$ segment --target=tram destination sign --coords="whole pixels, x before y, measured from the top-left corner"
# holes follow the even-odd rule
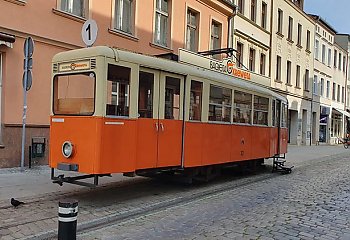
[[[90,62],[89,60],[85,60],[83,61],[71,62],[67,63],[63,63],[59,64],[59,72],[77,71],[84,70],[89,70],[90,68]]]

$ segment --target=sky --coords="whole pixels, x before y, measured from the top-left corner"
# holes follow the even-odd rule
[[[350,0],[304,0],[304,12],[318,15],[322,18],[328,23],[339,33],[350,34]]]

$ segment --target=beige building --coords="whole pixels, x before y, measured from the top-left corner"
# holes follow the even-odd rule
[[[336,37],[337,31],[324,20],[320,17],[315,15],[309,15],[315,20],[315,47],[314,54],[315,58],[314,65],[314,85],[313,89],[314,99],[318,99],[320,104],[319,133],[319,142],[322,142],[334,144],[338,142],[338,138],[345,136],[346,117],[350,115],[345,111],[347,60],[347,49],[343,49],[337,42]]]
[[[282,0],[284,1],[272,1],[271,52],[271,59],[270,63],[271,75],[271,86],[278,92],[287,96],[289,103],[289,142],[292,144],[308,144],[315,143],[318,139],[318,133],[319,105],[312,101],[312,79],[314,74],[313,65],[314,33],[314,22],[303,10],[303,3],[299,1]]]
[[[223,0],[81,0],[37,0],[33,1],[23,0],[0,0],[0,167],[8,167],[19,166],[21,157],[22,114],[23,110],[23,90],[22,86],[23,64],[23,45],[26,38],[30,36],[34,39],[35,45],[33,60],[33,84],[28,93],[27,124],[27,129],[25,149],[26,165],[28,160],[28,148],[31,144],[31,140],[36,137],[45,138],[46,142],[46,150],[43,158],[33,159],[41,163],[47,163],[49,131],[51,67],[52,56],[59,52],[84,47],[81,37],[81,30],[84,22],[88,19],[94,19],[98,26],[98,36],[95,45],[106,45],[141,53],[153,55],[171,56],[178,53],[180,47],[195,52],[228,47],[230,40],[230,26],[235,8],[231,1]]]
[[[269,76],[270,46],[271,11],[271,0],[234,0],[238,8],[237,14],[234,19],[234,46],[237,52],[236,54],[237,60],[237,66],[263,76]]]

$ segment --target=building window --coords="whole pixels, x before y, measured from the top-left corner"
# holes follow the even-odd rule
[[[262,53],[261,52],[260,59],[260,73],[261,75],[265,75],[266,61],[266,55]]]
[[[288,31],[288,35],[287,39],[291,41],[292,41],[293,26],[293,18],[291,17],[289,17]]]
[[[309,71],[307,68],[305,71],[304,85],[304,89],[305,91],[309,91],[309,80],[310,82],[309,75]]]
[[[341,102],[344,103],[345,101],[345,89],[346,88],[342,87],[341,98]]]
[[[323,43],[322,46],[322,63],[325,64],[325,60],[326,56],[325,57],[326,53],[326,47]]]
[[[217,86],[211,85],[210,88],[209,109],[209,113],[208,120],[211,121],[227,122],[231,122],[231,113],[232,101],[231,103],[232,95],[232,90],[227,88],[222,88]]]
[[[332,53],[331,49],[328,49],[328,66],[331,66],[331,63]]]
[[[317,95],[317,89],[318,91],[317,86],[317,82],[318,80],[317,75],[314,75],[313,88],[313,94],[316,95]]]
[[[342,55],[339,51],[339,55],[338,62],[339,60],[338,66],[340,72],[342,69],[341,70],[342,66],[341,62],[342,60]]]
[[[324,80],[325,79],[321,78],[320,85],[320,96],[324,96]]]
[[[330,82],[331,81],[327,80],[326,91],[326,98],[329,98],[330,96]]]
[[[262,2],[262,6],[261,21],[261,27],[266,29],[267,25],[267,4],[264,2]]]
[[[335,102],[336,98],[336,83],[333,83],[332,96],[332,100],[334,100]]]
[[[220,49],[221,47],[221,24],[215,21],[212,21],[211,32],[211,49]]]
[[[169,13],[170,1],[168,0],[156,0],[156,9],[155,14],[156,12],[155,25],[155,40],[154,38],[155,43],[166,47],[168,46],[168,40],[170,32],[169,29],[169,21],[170,17]]]
[[[317,40],[315,40],[315,59],[319,60],[319,41]]]
[[[238,12],[241,12],[239,13],[244,14],[244,0],[238,0]]]
[[[269,103],[269,99],[264,97],[254,96],[254,107],[253,120],[253,124],[262,125],[268,125],[268,115]]]
[[[347,57],[343,56],[343,71],[346,72],[346,58]]]
[[[115,29],[126,33],[133,34],[134,22],[134,7],[133,5],[135,1],[131,0],[116,0],[115,3]]]
[[[251,20],[254,22],[256,22],[256,0],[251,0]]]
[[[291,85],[291,61],[287,61],[287,85]]]
[[[243,63],[243,44],[238,42],[237,43],[237,49],[236,56],[237,64],[236,62],[237,67],[242,67]]]
[[[307,30],[307,41],[306,50],[309,51],[310,51],[310,34],[311,34],[309,30]]]
[[[334,68],[337,68],[337,50],[334,50]]]
[[[276,81],[281,81],[281,57],[279,56],[277,56],[276,69]]]
[[[186,43],[186,49],[196,52],[198,51],[198,13],[193,11],[193,10],[188,9],[187,14],[187,24]]]
[[[278,9],[278,27],[277,32],[281,34],[282,34],[282,30],[284,29],[282,29],[283,23],[283,11],[280,9]]]
[[[297,65],[296,72],[296,87],[300,88],[300,76],[301,72],[300,71],[300,67],[301,66]]]
[[[298,36],[297,45],[300,46],[301,46],[302,42],[302,25],[300,24],[298,24]]]
[[[340,102],[340,96],[341,98],[340,93],[340,86],[338,83],[337,88],[337,101]]]
[[[252,104],[252,94],[249,94],[244,92],[238,91],[234,91],[234,107],[233,118],[233,122],[251,124]]]
[[[87,16],[88,4],[89,1],[81,0],[60,0],[59,4],[60,2],[59,8],[60,10],[77,16],[85,18]]]
[[[251,48],[250,47],[249,58],[249,70],[251,71],[255,71],[255,50]]]

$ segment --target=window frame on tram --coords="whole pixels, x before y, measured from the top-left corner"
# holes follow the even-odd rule
[[[91,116],[95,115],[96,111],[96,107],[97,93],[96,95],[97,87],[97,74],[95,71],[89,70],[88,71],[84,71],[68,72],[63,73],[55,74],[52,79],[53,83],[53,87],[52,92],[53,90],[52,99],[52,107],[51,112],[52,110],[53,115],[58,116],[65,116],[63,115],[72,116]],[[57,93],[56,92],[56,88],[57,82],[59,77],[71,76],[80,75],[84,75],[88,76],[90,74],[94,74],[93,85],[93,104],[92,102],[93,111],[86,114],[68,113],[57,113],[56,109],[55,109]]]

